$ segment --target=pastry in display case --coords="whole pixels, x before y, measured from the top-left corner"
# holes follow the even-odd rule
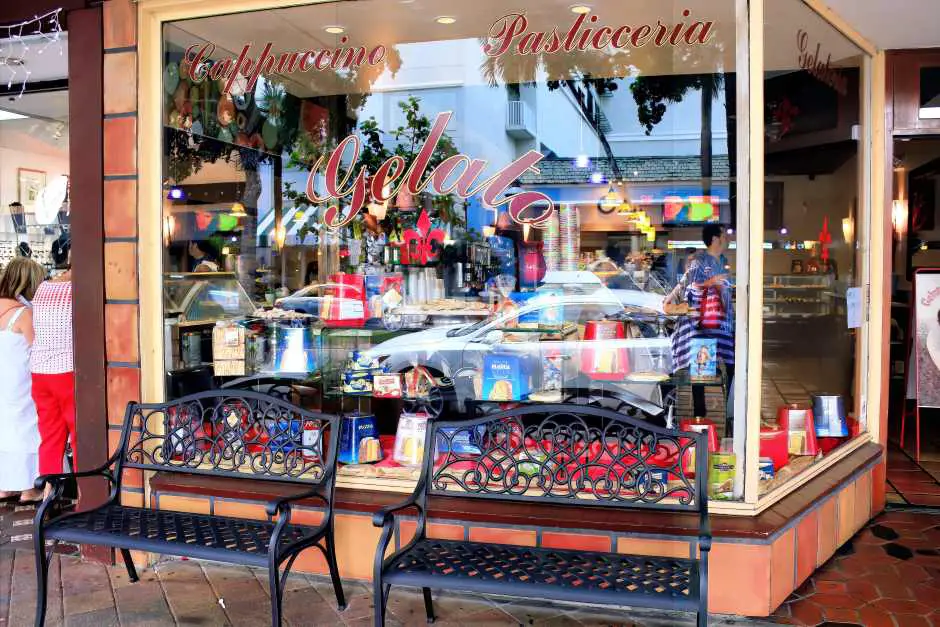
[[[770,322],[778,320],[817,318],[835,314],[834,301],[834,280],[831,275],[809,274],[792,274],[788,275],[767,275],[764,290],[764,320]]]

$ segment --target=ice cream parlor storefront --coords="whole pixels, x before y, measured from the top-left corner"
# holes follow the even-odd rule
[[[338,477],[336,526],[340,570],[346,578],[369,579],[378,535],[370,514],[413,490],[427,420],[541,402],[588,403],[638,415],[654,424],[708,432],[712,526],[709,599],[712,612],[767,616],[884,505],[882,361],[884,237],[882,134],[871,122],[883,118],[883,56],[814,1],[638,0],[634,2],[363,0],[332,2],[141,0],[137,3],[137,110],[105,122],[136,120],[137,267],[140,298],[120,301],[139,322],[140,394],[151,402],[221,387],[275,390],[299,405],[346,417]],[[453,499],[431,512],[430,535],[550,547],[688,556],[691,544],[668,536],[696,533],[697,520],[665,513],[575,515],[563,508],[500,505],[485,510]],[[145,476],[123,498],[157,508],[259,517],[277,485],[158,474]],[[109,370],[109,400],[115,412],[125,380]],[[321,556],[309,551],[294,568],[324,573]],[[405,516],[397,530],[396,547],[408,542],[416,524]],[[296,510],[295,522],[319,517],[313,506]],[[119,76],[106,62],[105,85]]]

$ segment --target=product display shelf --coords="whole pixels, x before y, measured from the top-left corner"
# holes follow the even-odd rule
[[[789,275],[768,275],[765,279],[763,306],[763,315],[765,322],[770,323],[819,318],[833,315],[836,309],[834,299],[834,279],[830,275],[812,274],[793,274]]]

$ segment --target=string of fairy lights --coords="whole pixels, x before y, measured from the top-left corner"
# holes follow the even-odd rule
[[[13,89],[14,84],[18,84],[20,89],[18,97],[23,95],[32,72],[26,65],[26,59],[33,48],[37,54],[42,55],[50,51],[63,55],[61,38],[63,31],[60,19],[61,9],[56,9],[16,24],[0,26],[0,85],[5,82],[7,90]]]

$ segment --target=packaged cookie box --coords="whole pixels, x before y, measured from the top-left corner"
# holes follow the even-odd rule
[[[516,401],[526,399],[531,391],[531,383],[529,362],[532,361],[521,355],[493,353],[485,356],[483,363],[483,376],[482,399],[490,401]]]
[[[379,440],[379,436],[375,416],[354,414],[343,418],[341,427],[338,457],[339,462],[347,464],[358,464],[378,462],[382,459],[382,452]]]
[[[213,361],[245,360],[246,352],[246,329],[238,324],[220,322],[213,328],[212,337]]]

